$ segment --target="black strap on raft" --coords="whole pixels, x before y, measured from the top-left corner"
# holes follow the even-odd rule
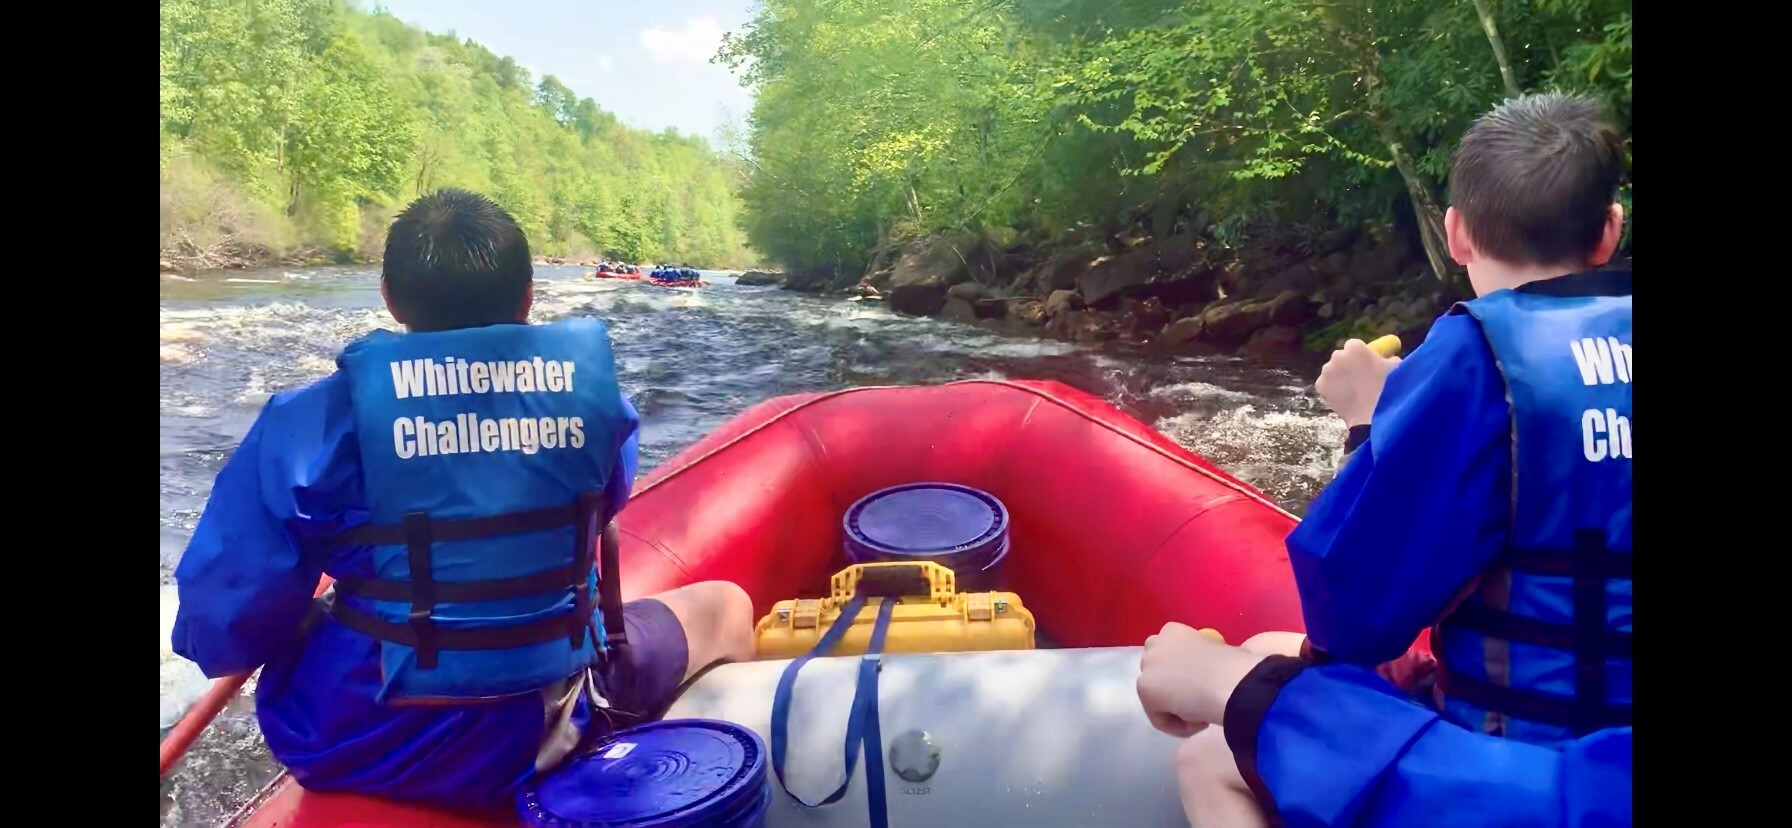
[[[565,637],[574,649],[582,647],[591,623],[591,599],[585,584],[600,540],[598,526],[605,509],[602,493],[582,493],[572,504],[474,519],[433,519],[421,511],[406,514],[399,524],[363,524],[333,536],[329,542],[336,547],[402,545],[407,547],[410,581],[337,576],[334,589],[341,595],[367,600],[410,603],[407,622],[399,625],[374,616],[339,600],[331,603],[327,612],[343,626],[374,638],[414,648],[419,669],[435,669],[441,650],[491,650],[530,646]],[[571,524],[576,528],[572,564],[522,577],[441,583],[433,578],[432,544],[546,531]],[[437,604],[496,601],[568,589],[576,594],[574,612],[566,618],[549,618],[520,626],[476,629],[443,629],[431,619]],[[613,641],[627,643],[621,627],[618,551],[613,529],[602,533],[603,571],[600,579],[601,605]]]
[[[863,572],[854,596],[842,609],[841,614],[812,649],[790,663],[782,673],[773,698],[770,745],[772,766],[780,785],[797,803],[812,809],[838,802],[848,791],[859,752],[864,754],[869,825],[873,828],[888,828],[887,803],[878,708],[878,677],[886,632],[900,593],[894,594],[909,579],[898,577],[895,582],[865,578]],[[803,666],[815,657],[827,654],[841,641],[868,600],[874,596],[880,600],[867,651],[861,659],[844,742],[844,777],[838,788],[817,803],[806,800],[789,789],[784,777],[788,722],[795,681]],[[902,569],[897,567],[880,567],[873,571]],[[913,567],[925,584],[925,574]]]
[[[1608,658],[1632,659],[1632,633],[1607,630],[1607,585],[1614,580],[1631,580],[1632,555],[1609,550],[1602,529],[1578,530],[1573,551],[1518,551],[1509,556],[1508,567],[1515,572],[1573,577],[1573,623],[1559,624],[1466,603],[1445,620],[1446,625],[1466,629],[1488,637],[1570,652],[1575,656],[1575,692],[1572,699],[1497,685],[1453,671],[1440,661],[1439,681],[1446,695],[1498,713],[1568,729],[1578,736],[1605,728],[1631,725],[1631,705],[1610,704],[1607,695],[1606,662]]]

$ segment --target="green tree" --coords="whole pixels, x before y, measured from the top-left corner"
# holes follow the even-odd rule
[[[1241,243],[1268,224],[1312,229],[1393,221],[1395,201],[1405,201],[1417,217],[1418,241],[1438,276],[1452,277],[1441,234],[1443,185],[1453,144],[1472,119],[1512,92],[1564,87],[1600,93],[1629,121],[1629,1],[1619,0],[1055,0],[763,0],[752,23],[726,39],[716,60],[736,67],[757,96],[744,143],[743,224],[754,247],[791,267],[854,276],[878,249],[908,238],[950,229],[1015,228],[1040,241],[1194,229],[1224,243]]]
[[[218,186],[187,186],[177,179],[211,169],[247,210],[279,217],[289,226],[278,236],[325,249],[375,251],[386,217],[420,193],[451,185],[487,193],[516,215],[537,251],[546,254],[662,255],[714,266],[745,265],[756,261],[737,222],[739,205],[726,173],[733,163],[696,138],[634,130],[549,75],[536,82],[514,60],[452,35],[423,32],[383,12],[364,13],[335,0],[165,0],[161,7],[160,92],[164,211],[211,221],[219,210],[183,210],[169,202],[197,192],[215,196]],[[624,199],[628,193],[652,194],[650,201]],[[177,156],[192,163],[170,165]]]

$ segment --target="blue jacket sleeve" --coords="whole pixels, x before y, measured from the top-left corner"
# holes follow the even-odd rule
[[[606,494],[612,518],[621,512],[630,497],[633,481],[638,468],[639,416],[626,394],[621,394],[622,411],[627,419],[624,427],[626,438],[617,453],[615,469],[606,490]]]
[[[346,384],[336,374],[307,388],[272,398],[216,478],[207,506],[176,569],[179,606],[170,642],[175,653],[195,662],[207,676],[216,677],[254,670],[293,644],[309,608],[325,562],[304,554],[287,529],[293,519],[341,520],[360,503],[360,466]]]
[[[1390,374],[1372,419],[1373,434],[1350,455],[1339,474],[1314,501],[1302,523],[1288,536],[1287,547],[1302,602],[1306,630],[1314,646],[1337,660],[1371,667],[1401,655],[1469,580],[1488,568],[1504,546],[1510,510],[1510,414],[1497,364],[1476,323],[1468,316],[1443,316],[1433,327],[1425,343]]]
[[[1632,728],[1599,731],[1555,749],[1474,733],[1442,720],[1437,713],[1408,699],[1369,669],[1340,664],[1312,667],[1297,659],[1276,656],[1263,662],[1237,689],[1227,706],[1224,730],[1248,785],[1288,828],[1369,828],[1428,825],[1474,828],[1521,825],[1537,828],[1613,828],[1632,825]]]

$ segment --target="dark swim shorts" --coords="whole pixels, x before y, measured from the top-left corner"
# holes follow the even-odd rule
[[[657,718],[670,706],[683,680],[689,661],[688,643],[682,625],[672,611],[660,601],[649,598],[625,603],[622,610],[628,645],[623,660],[613,661],[598,673],[597,690],[617,710],[630,715],[616,723],[627,727],[628,720],[639,721]]]

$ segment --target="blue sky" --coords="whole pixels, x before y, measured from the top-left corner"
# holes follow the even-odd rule
[[[551,73],[582,97],[588,97],[630,125],[656,130],[671,127],[717,141],[721,128],[731,120],[744,125],[752,98],[727,68],[709,63],[723,31],[736,31],[751,18],[751,0],[380,0],[379,4],[404,21],[438,33],[451,30],[527,67],[537,78]]]

